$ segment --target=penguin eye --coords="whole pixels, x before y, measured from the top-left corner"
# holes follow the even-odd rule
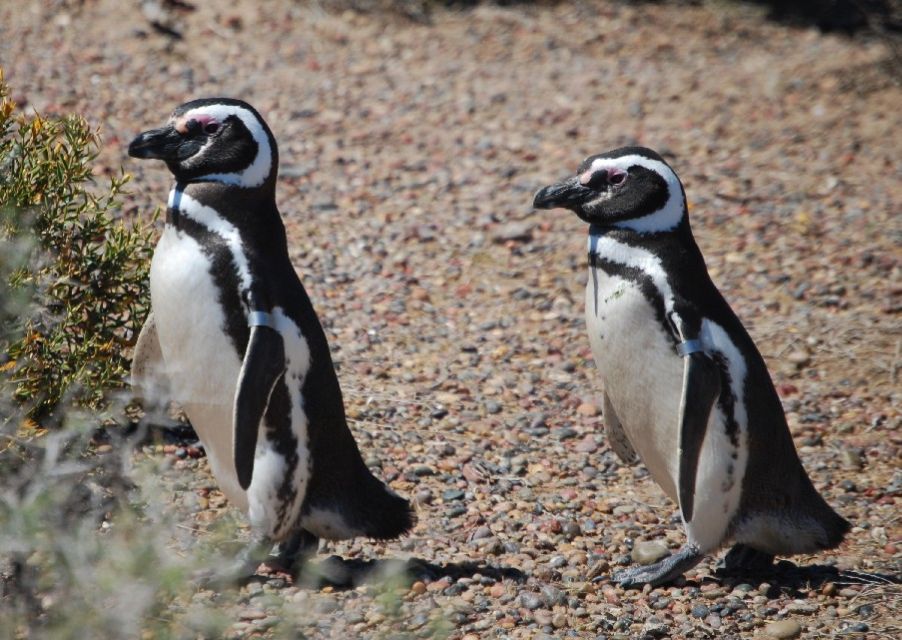
[[[212,134],[216,132],[219,128],[219,123],[215,122],[216,121],[211,121],[204,125],[203,129],[204,133],[208,134]]]
[[[625,180],[628,175],[624,172],[613,170],[608,173],[608,177],[607,177],[609,184],[613,185],[617,185],[622,184]]]

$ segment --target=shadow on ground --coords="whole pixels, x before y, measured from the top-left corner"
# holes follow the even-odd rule
[[[323,560],[306,562],[297,570],[289,574],[276,567],[271,567],[276,575],[291,576],[296,585],[311,589],[319,589],[328,586],[338,589],[349,589],[365,584],[376,584],[390,582],[400,585],[409,586],[417,581],[432,582],[447,578],[453,583],[462,578],[469,578],[479,575],[493,583],[504,579],[522,582],[527,578],[526,574],[517,569],[474,562],[446,563],[440,565],[416,558],[406,560],[392,559],[347,559],[333,555]],[[266,581],[272,579],[272,575],[256,575],[249,581]]]
[[[772,585],[765,595],[769,598],[776,598],[786,594],[800,598],[806,597],[810,589],[819,590],[826,585],[831,583],[839,587],[854,585],[895,585],[902,584],[902,576],[898,575],[878,573],[870,573],[839,569],[834,566],[817,564],[801,566],[786,560],[775,563],[768,568],[753,572],[728,571],[722,568],[717,569],[715,577],[726,583],[732,584],[747,583],[768,583]]]

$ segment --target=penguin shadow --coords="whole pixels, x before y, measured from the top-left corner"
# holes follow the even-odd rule
[[[321,559],[310,558],[291,569],[280,566],[273,557],[262,564],[263,571],[244,579],[241,583],[281,581],[287,585],[289,580],[296,586],[312,589],[319,589],[329,586],[337,590],[352,589],[363,584],[392,584],[398,586],[411,586],[415,581],[432,582],[448,577],[452,584],[461,578],[479,575],[485,580],[496,582],[506,579],[521,582],[526,581],[526,574],[515,568],[489,565],[471,561],[456,563],[435,564],[418,558],[404,560],[388,558],[368,560],[343,558],[335,554]],[[174,419],[157,420],[137,420],[127,425],[122,435],[139,444],[169,444],[186,449],[196,449],[203,456],[203,447],[191,425]],[[109,441],[109,437],[104,431],[95,435],[104,442]]]
[[[801,566],[787,560],[781,560],[768,567],[752,571],[730,570],[720,567],[715,570],[714,576],[726,586],[735,586],[742,583],[763,582],[770,584],[766,597],[775,598],[787,595],[797,598],[805,598],[811,590],[818,590],[830,583],[838,587],[858,585],[882,585],[886,586],[902,584],[902,575],[842,570],[830,565],[816,564]]]
[[[315,590],[330,587],[336,590],[349,590],[365,584],[377,585],[384,584],[400,587],[408,587],[417,581],[434,582],[447,577],[452,585],[462,578],[471,578],[478,575],[489,584],[506,579],[524,583],[527,577],[522,571],[511,567],[497,566],[468,561],[464,562],[437,564],[418,558],[404,560],[387,558],[366,560],[360,559],[348,559],[333,555],[321,560],[309,559],[299,567],[287,572],[277,567],[274,575],[289,575],[294,586]],[[267,582],[273,580],[273,575],[256,574],[247,581]]]

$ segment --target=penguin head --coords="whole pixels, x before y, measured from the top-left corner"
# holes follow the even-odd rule
[[[267,183],[274,184],[278,163],[278,154],[275,140],[265,121],[255,109],[243,101],[223,98],[193,100],[177,107],[164,127],[143,132],[130,143],[127,153],[135,158],[164,160],[178,182],[215,182],[247,188],[259,187]]]
[[[540,189],[535,195],[533,207],[544,209],[559,207],[570,209],[586,222],[601,227],[626,228],[645,233],[669,231],[677,228],[686,217],[686,200],[681,182],[669,165],[654,151],[641,147],[625,147],[589,157],[580,165],[576,175]]]

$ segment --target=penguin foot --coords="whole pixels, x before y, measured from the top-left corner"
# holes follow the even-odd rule
[[[685,572],[698,564],[704,557],[697,547],[690,545],[685,545],[676,553],[656,563],[645,566],[637,566],[626,569],[612,576],[612,580],[625,588],[640,587],[645,584],[656,586],[673,581]]]
[[[312,556],[316,554],[319,544],[319,538],[313,534],[303,529],[299,529],[286,541],[279,544],[277,554],[266,561],[289,573],[293,573],[295,568]]]
[[[272,541],[261,539],[252,542],[244,548],[233,563],[229,564],[226,568],[218,570],[204,570],[194,574],[194,578],[200,585],[208,588],[219,589],[239,585],[255,575],[257,567],[264,561],[272,547]]]
[[[721,567],[724,572],[731,573],[762,573],[768,571],[773,567],[774,556],[757,550],[745,544],[737,543],[731,549],[724,558]]]

